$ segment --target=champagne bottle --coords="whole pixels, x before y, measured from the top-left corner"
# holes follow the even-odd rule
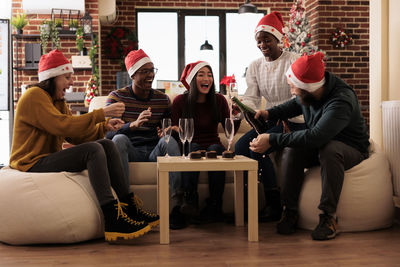
[[[260,117],[257,119],[254,118],[256,111],[242,103],[238,98],[234,96],[232,99],[239,108],[243,114],[246,120],[256,131],[259,134],[265,133],[268,129],[267,123]]]

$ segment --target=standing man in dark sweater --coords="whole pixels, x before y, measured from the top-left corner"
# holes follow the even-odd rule
[[[319,224],[313,231],[311,235],[314,240],[325,240],[334,238],[339,231],[336,210],[344,179],[344,171],[353,167],[368,157],[369,138],[364,119],[361,113],[357,97],[352,88],[343,81],[331,73],[325,71],[323,59],[324,55],[319,52],[313,55],[301,57],[293,63],[286,73],[288,83],[295,98],[265,111],[258,111],[255,117],[261,116],[266,120],[286,119],[303,114],[307,129],[289,133],[281,133],[261,134],[250,143],[250,149],[261,154],[270,147],[282,148],[287,147],[282,164],[283,174],[283,185],[282,198],[284,209],[281,220],[277,225],[277,232],[281,234],[290,234],[295,232],[298,219],[298,200],[304,178],[304,169],[316,165],[321,165],[322,193],[318,208],[322,211]]]
[[[115,142],[120,154],[127,185],[129,187],[129,162],[139,161],[148,162],[155,162],[158,156],[164,156],[168,150],[168,154],[172,156],[176,156],[180,155],[179,146],[171,135],[168,145],[163,137],[161,122],[163,118],[170,118],[171,114],[171,103],[169,97],[160,91],[152,89],[152,84],[157,70],[148,56],[142,49],[132,51],[126,56],[125,61],[126,68],[132,80],[132,85],[114,91],[109,94],[107,101],[107,105],[118,102],[123,102],[125,105],[125,111],[120,118],[126,123],[122,128],[117,131],[108,133],[106,137]],[[137,210],[145,215],[149,224],[154,226],[159,223],[159,216],[149,212]],[[180,183],[180,173],[170,173],[171,178],[170,181]],[[132,194],[132,199],[137,202],[137,197]],[[130,202],[130,198],[121,202]]]

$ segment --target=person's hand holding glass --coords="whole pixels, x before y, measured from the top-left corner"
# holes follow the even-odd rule
[[[169,157],[168,152],[168,145],[171,135],[172,128],[171,125],[171,119],[169,118],[164,118],[162,121],[162,130],[164,137],[164,141],[165,139],[167,150],[166,148],[166,153],[165,157]]]

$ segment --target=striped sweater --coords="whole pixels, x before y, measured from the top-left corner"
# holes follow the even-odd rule
[[[128,136],[134,146],[146,145],[156,145],[159,139],[157,132],[157,127],[161,127],[161,120],[166,117],[170,117],[171,111],[171,103],[169,97],[165,94],[157,90],[152,89],[147,99],[138,98],[134,93],[131,86],[127,86],[127,87],[113,91],[109,95],[107,99],[107,105],[117,102],[123,102],[125,105],[125,111],[121,118],[126,123],[120,130],[113,132],[108,132],[106,136],[107,138],[112,139],[117,134],[124,134]],[[141,112],[149,108],[150,106],[151,108],[152,115],[149,121],[145,123],[138,129],[132,130],[129,126],[129,124],[137,119]]]

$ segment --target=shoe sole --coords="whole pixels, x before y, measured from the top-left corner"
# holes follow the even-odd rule
[[[105,240],[109,242],[116,241],[119,239],[129,240],[132,239],[139,237],[150,231],[151,228],[150,225],[147,225],[147,226],[135,232],[129,233],[111,232],[105,232]]]
[[[331,235],[329,235],[325,238],[313,237],[315,236],[311,235],[313,240],[319,241],[330,240],[335,238],[336,236],[340,234],[340,231],[337,231]]]

